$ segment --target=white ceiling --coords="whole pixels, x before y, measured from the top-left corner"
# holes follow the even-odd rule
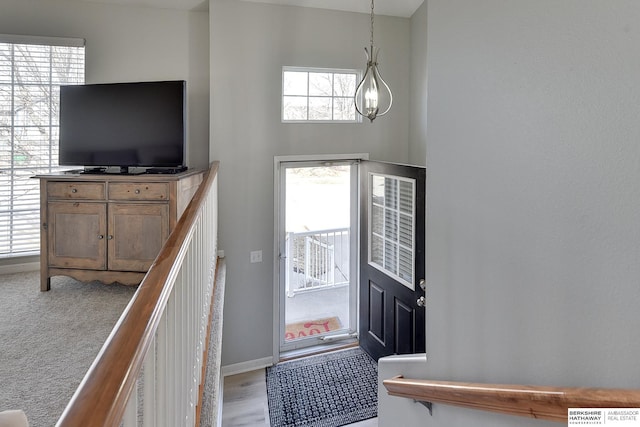
[[[233,0],[236,1],[248,1],[258,3],[269,3],[273,4],[297,6],[334,10],[370,13],[370,0]],[[208,0],[83,0],[93,2],[122,4],[175,9],[192,10],[208,10]],[[376,15],[385,15],[403,17],[411,17],[424,0],[376,0],[374,11]]]
[[[243,0],[259,3],[266,3],[307,7],[336,10],[366,13],[370,13],[371,7],[370,0]],[[374,10],[375,14],[404,17],[411,17],[413,14],[423,2],[423,0],[376,0]]]

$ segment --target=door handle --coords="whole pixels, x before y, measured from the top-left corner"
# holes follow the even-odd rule
[[[425,279],[420,279],[419,281],[419,285],[422,290],[425,291],[426,291],[426,283]]]
[[[419,307],[425,307],[426,305],[426,300],[424,296],[421,296],[416,302]]]

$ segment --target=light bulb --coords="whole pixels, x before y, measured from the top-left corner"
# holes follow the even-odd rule
[[[372,85],[366,89],[365,94],[365,108],[368,113],[378,108],[378,90],[375,84],[375,80],[371,80]]]

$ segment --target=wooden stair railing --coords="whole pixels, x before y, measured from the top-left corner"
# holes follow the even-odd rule
[[[172,279],[178,274],[176,261],[185,251],[185,243],[193,231],[201,210],[217,177],[219,162],[212,162],[202,182],[155,261],[145,276],[137,291],[117,323],[56,425],[62,427],[120,426],[130,398],[135,392],[137,381],[144,364],[146,355],[153,341],[173,287]]]
[[[568,408],[640,408],[640,390],[630,389],[582,388],[549,387],[524,385],[508,385],[407,379],[399,376],[382,381],[389,395],[412,399],[419,402],[438,403],[507,414],[568,423]]]

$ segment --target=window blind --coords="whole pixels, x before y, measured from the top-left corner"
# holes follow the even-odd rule
[[[370,195],[369,239],[370,243],[369,254],[369,263],[412,289],[414,279],[414,270],[415,260],[413,251],[414,245],[415,201],[415,181],[405,178],[371,174],[370,179]]]
[[[30,178],[37,174],[50,173],[58,170],[59,85],[84,84],[84,40],[72,39],[0,35],[0,257],[27,255],[39,252],[40,209],[39,182]]]

